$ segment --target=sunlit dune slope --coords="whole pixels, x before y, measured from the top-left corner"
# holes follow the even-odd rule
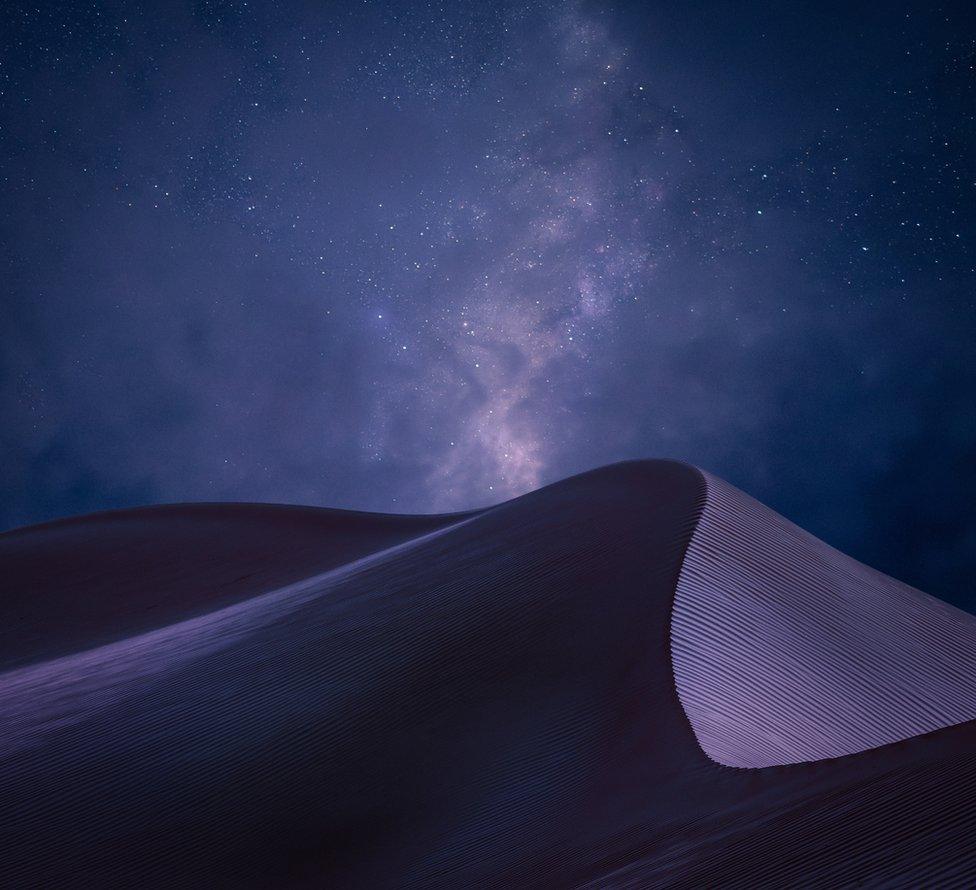
[[[712,477],[684,464],[649,460],[596,470],[493,508],[464,516],[411,518],[241,505],[157,508],[81,518],[1,535],[5,669],[0,676],[0,882],[12,886],[114,885],[411,886],[797,886],[870,882],[905,886],[966,884],[976,878],[976,736],[972,662],[975,620],[850,562]]]

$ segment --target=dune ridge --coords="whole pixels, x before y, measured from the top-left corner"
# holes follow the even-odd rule
[[[968,803],[976,789],[976,728],[972,722],[914,732],[966,693],[949,690],[924,717],[896,724],[909,736],[861,751],[794,764],[729,768],[714,757],[715,727],[695,723],[723,688],[736,695],[727,655],[764,662],[755,645],[736,647],[700,600],[730,596],[748,634],[755,610],[741,581],[764,563],[742,558],[760,539],[790,555],[805,552],[782,538],[781,519],[726,492],[716,499],[716,480],[685,464],[644,460],[595,470],[489,509],[459,516],[406,518],[258,506],[173,507],[89,517],[0,535],[0,562],[6,569],[0,616],[27,629],[0,680],[0,886],[214,886],[456,887],[830,886],[858,881],[894,886],[964,886],[976,877],[976,820]],[[796,741],[777,748],[769,740],[783,714],[744,713],[724,725],[726,750],[745,759],[796,753]],[[705,642],[725,652],[714,671],[686,671]],[[886,713],[868,710],[852,737],[863,741]],[[819,621],[817,612],[784,610],[776,618]],[[921,594],[896,591],[891,602],[915,604]],[[889,590],[879,581],[864,596],[877,603]],[[801,741],[809,737],[810,716],[800,716]],[[959,667],[952,682],[971,681]]]
[[[976,718],[976,617],[888,577],[843,555],[720,479],[706,473],[707,501],[687,551],[676,590],[672,629],[672,652],[677,690],[703,749],[719,763],[740,767],[766,767],[851,754]]]

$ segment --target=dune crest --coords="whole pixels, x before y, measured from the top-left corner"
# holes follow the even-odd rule
[[[678,695],[705,752],[720,764],[739,767],[762,767],[811,761],[856,753],[976,718],[976,618],[847,557],[723,481],[706,473],[707,500],[687,551],[676,589],[672,626],[672,654]]]
[[[676,461],[641,461],[597,469],[492,508],[457,517],[394,517],[256,505],[179,506],[101,514],[0,535],[0,728],[0,886],[242,886],[457,887],[834,886],[863,880],[892,886],[971,885],[976,878],[976,723],[969,721],[973,619],[848,560],[718,480]]]

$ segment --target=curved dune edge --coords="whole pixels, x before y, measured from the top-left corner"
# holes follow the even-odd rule
[[[111,711],[159,678],[235,645],[273,621],[282,619],[319,597],[388,561],[398,559],[463,525],[468,519],[455,522],[297,582],[203,614],[107,644],[0,673],[0,726],[0,763],[9,758],[42,742],[49,733],[81,724],[102,713]]]
[[[0,533],[0,672],[56,659],[173,625],[320,575],[455,522],[463,516],[396,516],[297,506],[228,503],[167,505],[91,514]]]
[[[570,886],[631,846],[633,826],[689,816],[683,779],[715,768],[700,750],[677,700],[669,661],[667,628],[680,561],[700,511],[703,486],[694,469],[658,461],[596,470],[432,530],[426,537],[370,519],[362,534],[310,514],[286,526],[262,511],[243,542],[233,537],[241,511],[213,519],[216,533],[184,558],[200,527],[196,510],[177,509],[144,528],[142,515],[80,524],[66,545],[62,527],[8,538],[8,561],[21,561],[24,590],[43,603],[26,610],[10,599],[37,631],[18,666],[0,674],[0,886],[63,886],[79,879],[96,886],[508,886]],[[211,585],[243,576],[255,545],[261,545],[258,585],[215,598]],[[78,546],[84,575],[41,569]],[[48,642],[69,609],[73,631]],[[345,546],[367,557],[351,563],[340,559]],[[164,602],[168,590],[182,593],[174,609]],[[144,632],[147,604],[157,626]],[[648,813],[648,788],[661,798]],[[300,580],[280,585],[285,568]],[[329,539],[341,534],[348,544],[336,549]]]
[[[0,561],[14,567],[0,611],[20,619],[11,632],[25,647],[0,677],[0,886],[90,886],[623,887],[974,886],[976,872],[976,720],[856,754],[777,769],[729,769],[705,750],[680,696],[672,649],[686,611],[677,591],[697,528],[715,520],[715,481],[684,463],[643,460],[596,470],[466,517],[379,517],[266,507],[179,507],[102,517],[0,537]],[[767,538],[782,519],[738,496],[727,568],[746,576],[758,566],[741,542],[756,521]],[[705,645],[715,646],[715,629],[697,621]],[[816,645],[836,645],[832,622]],[[706,687],[714,672],[690,684],[693,696]],[[745,508],[759,510],[759,520],[742,522]]]
[[[704,509],[685,555],[675,592],[671,630],[672,663],[678,696],[701,747],[712,760],[730,767],[757,768],[822,760],[864,751],[976,718],[976,618],[859,563],[825,544],[722,480],[703,472],[707,491]]]

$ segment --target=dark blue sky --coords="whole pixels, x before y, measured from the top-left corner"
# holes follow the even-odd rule
[[[671,455],[718,473],[846,552],[970,609],[976,545],[976,370],[973,226],[976,191],[976,26],[966,4],[682,3],[616,4],[254,3],[42,4],[8,9],[2,41],[2,331],[0,361],[3,528],[108,507],[186,500],[262,500],[392,511],[452,510],[497,501],[581,470],[625,458]]]

